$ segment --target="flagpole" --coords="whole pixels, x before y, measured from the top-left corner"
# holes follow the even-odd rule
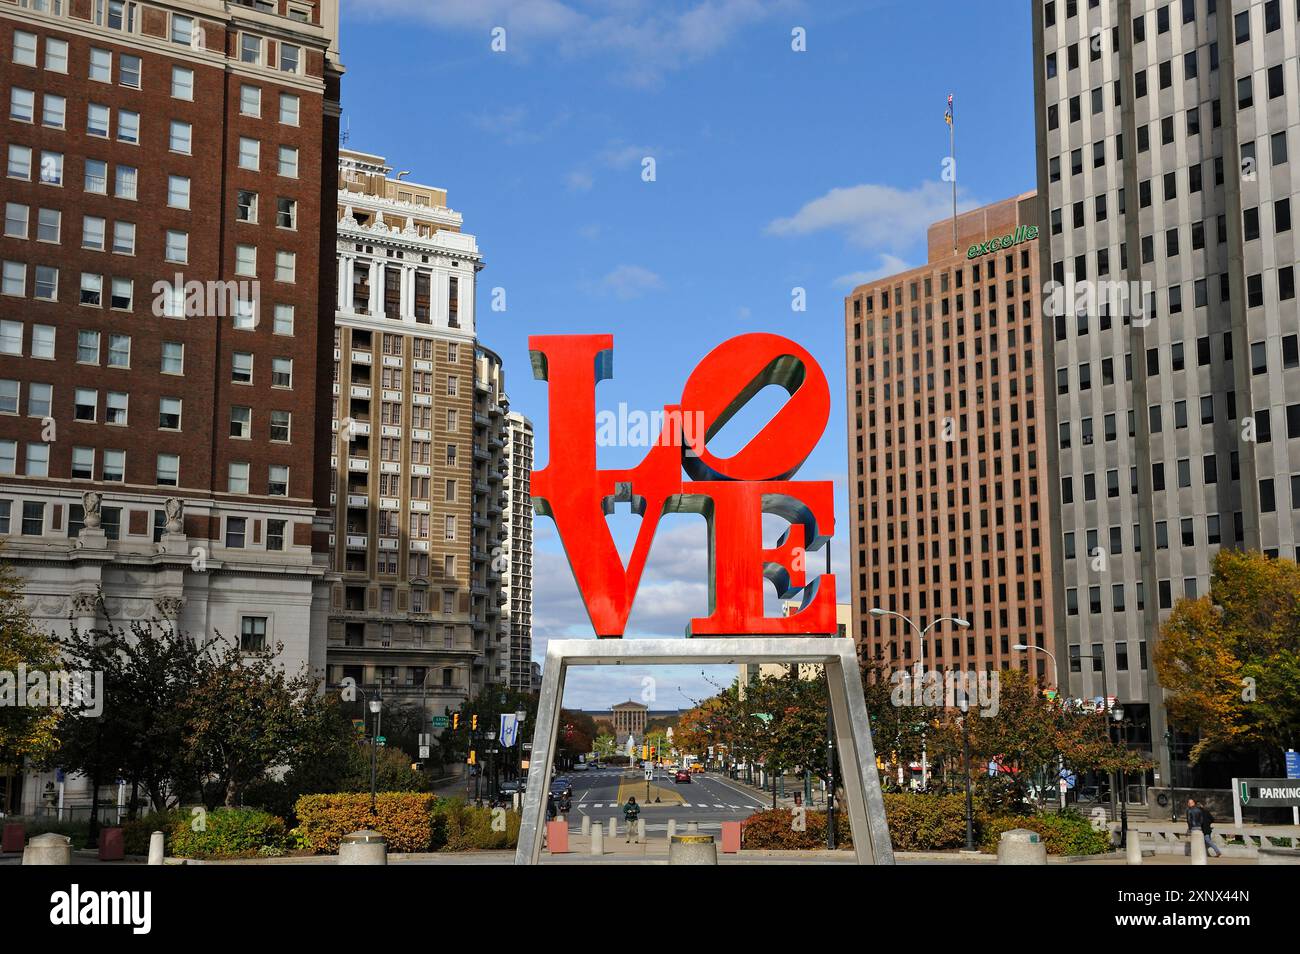
[[[953,251],[955,255],[958,249],[957,228],[957,167],[955,157],[955,106],[950,104],[949,109],[950,119],[949,123],[950,135],[950,158],[952,165],[952,219],[953,241]]]

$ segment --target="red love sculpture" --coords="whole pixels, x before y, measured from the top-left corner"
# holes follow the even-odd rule
[[[550,459],[546,468],[532,475],[533,500],[538,513],[553,518],[596,634],[601,637],[622,637],[660,517],[663,513],[697,512],[707,520],[710,558],[710,613],[686,627],[690,636],[832,635],[837,632],[834,575],[824,574],[807,581],[806,552],[828,545],[835,528],[832,482],[790,480],[820,439],[830,412],[829,388],[824,373],[808,351],[781,336],[756,332],[730,339],[705,356],[687,380],[680,404],[664,406],[664,427],[641,462],[631,469],[597,469],[595,384],[612,376],[612,335],[533,336],[529,343],[535,377],[549,382]],[[791,396],[779,412],[740,450],[725,460],[710,453],[706,444],[758,391],[775,383]],[[624,567],[606,519],[617,501],[626,501],[642,519],[628,565]],[[805,591],[802,610],[782,618],[764,616],[764,579],[772,581],[783,600]],[[762,545],[762,514],[782,515],[792,526],[773,549]],[[699,420],[701,428],[682,427],[682,422]]]

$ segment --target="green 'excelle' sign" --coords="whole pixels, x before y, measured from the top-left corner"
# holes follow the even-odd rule
[[[1038,235],[1038,227],[1034,225],[1021,225],[1016,228],[1015,232],[992,239],[981,244],[972,244],[967,250],[967,258],[972,259],[993,252],[1009,248],[1020,243],[1036,239]]]

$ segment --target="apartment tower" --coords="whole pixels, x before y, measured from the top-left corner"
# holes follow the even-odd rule
[[[858,286],[845,300],[853,578],[852,633],[863,655],[891,671],[910,668],[920,659],[930,670],[978,671],[1030,667],[1030,658],[1013,650],[1014,645],[1045,646],[1053,611],[1042,495],[1047,465],[1038,441],[1043,384],[1039,341],[1037,224],[1035,196],[1027,194],[964,213],[928,228],[928,264]],[[1051,674],[1038,659],[1032,669],[1047,681]],[[939,621],[952,616],[969,622],[969,628]],[[923,642],[901,614],[927,633]],[[872,615],[873,608],[900,615]]]
[[[508,465],[502,492],[508,510],[505,516],[507,533],[503,556],[508,562],[508,576],[505,581],[508,600],[510,633],[509,660],[509,684],[511,688],[523,692],[532,691],[532,626],[533,508],[531,494],[534,442],[533,426],[528,418],[516,412],[506,415],[507,436],[505,452]]]
[[[1043,275],[1066,289],[1110,287],[1105,294],[1063,296],[1066,307],[1044,317],[1044,358],[1053,377],[1044,413],[1055,439],[1049,442],[1054,587],[1064,596],[1056,603],[1055,643],[1072,696],[1115,696],[1134,723],[1129,738],[1154,753],[1156,787],[1214,781],[1189,769],[1185,758],[1192,740],[1169,734],[1152,656],[1161,625],[1177,599],[1208,593],[1213,558],[1220,547],[1240,547],[1293,559],[1300,544],[1300,348],[1295,287],[1297,245],[1291,217],[1300,180],[1293,168],[1300,100],[1300,6],[1293,0],[1115,0],[1081,3],[1032,1],[1040,217],[1047,227],[1039,249]]]
[[[499,529],[500,499],[491,501],[490,467],[500,465],[505,409],[499,360],[476,345],[476,273],[484,265],[474,236],[462,231],[462,215],[447,206],[447,191],[395,176],[383,157],[344,149],[340,155],[338,178],[338,292],[332,416],[337,449],[330,463],[337,523],[329,544],[340,580],[334,588],[329,627],[329,683],[337,686],[345,676],[393,701],[405,700],[439,716],[490,683],[505,682],[498,618],[500,585],[491,563],[488,536]]]

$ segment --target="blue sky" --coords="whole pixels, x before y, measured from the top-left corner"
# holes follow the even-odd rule
[[[548,460],[546,387],[531,377],[526,344],[529,334],[614,333],[614,379],[598,388],[598,407],[651,411],[677,399],[690,368],[712,347],[733,335],[762,330],[792,337],[817,357],[830,380],[833,405],[825,436],[798,476],[836,482],[837,534],[833,549],[841,602],[849,601],[843,297],[858,282],[924,262],[926,225],[949,214],[949,185],[939,180],[949,141],[943,115],[947,94],[955,94],[959,199],[967,207],[1034,188],[1030,22],[1024,3],[967,4],[938,0],[797,3],[760,0],[343,0],[344,119],[351,148],[381,154],[415,181],[445,188],[488,263],[479,277],[478,335],[505,359],[510,403],[538,426],[537,467]],[[707,614],[703,520],[684,516],[663,521],[629,626],[630,635],[679,636],[690,617]],[[565,704],[597,709],[629,697],[670,709],[709,695],[733,674],[717,670],[624,670],[571,673]],[[540,659],[548,638],[591,633],[550,520],[537,520],[535,656]],[[755,431],[778,401],[765,391],[710,446],[725,453]],[[632,466],[644,448],[601,448],[601,466]],[[493,288],[505,289],[505,312],[487,307]],[[806,311],[791,310],[794,288],[806,290]],[[655,181],[642,180],[644,158],[654,159]],[[805,51],[792,50],[794,29],[804,30]]]

